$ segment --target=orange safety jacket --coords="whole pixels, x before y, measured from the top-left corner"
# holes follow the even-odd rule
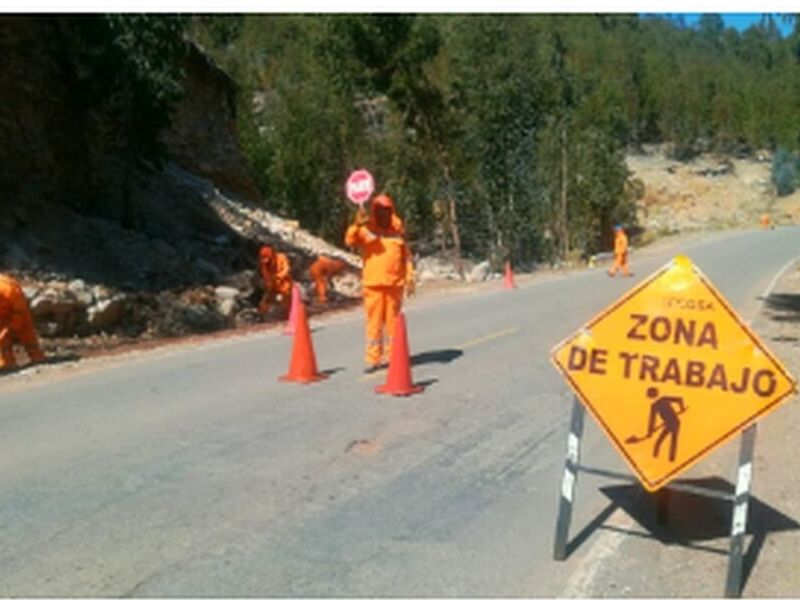
[[[618,255],[625,254],[628,249],[628,240],[627,236],[624,231],[620,231],[615,235],[614,249],[614,253]]]
[[[408,281],[413,281],[413,266],[407,244],[404,239],[404,226],[402,221],[394,212],[394,205],[387,196],[382,196],[383,204],[392,210],[391,225],[385,229],[378,227],[375,216],[375,209],[378,198],[372,202],[370,218],[366,225],[352,224],[347,230],[344,241],[347,246],[360,248],[363,261],[362,282],[363,287],[376,287],[380,286],[395,287],[405,286]]]
[[[27,302],[21,288],[16,280],[5,275],[0,275],[0,329],[7,328],[14,332],[18,332],[30,327],[32,322]]]
[[[291,268],[287,256],[281,252],[276,252],[273,257],[272,261],[260,261],[260,270],[266,289],[275,290],[279,288],[287,282],[291,282]]]

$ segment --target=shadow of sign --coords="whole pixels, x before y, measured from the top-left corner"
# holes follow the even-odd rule
[[[765,298],[761,298],[764,302],[771,320],[784,322],[787,321],[800,321],[800,294],[779,293],[771,294]]]
[[[696,550],[727,556],[728,552],[727,545],[711,544],[712,540],[729,540],[731,533],[732,505],[730,501],[712,498],[677,490],[668,490],[669,505],[666,523],[659,518],[659,494],[648,494],[639,484],[624,484],[604,487],[600,490],[610,501],[609,505],[579,532],[568,546],[569,555],[597,529],[605,529],[629,535],[656,539],[662,543],[680,545]],[[752,536],[743,558],[742,587],[743,589],[763,547],[768,534],[800,529],[800,523],[761,501],[755,496],[750,497],[746,533]],[[681,483],[695,485],[721,492],[733,494],[735,486],[718,477],[681,480]],[[604,523],[617,508],[621,508],[636,522],[640,529],[628,530]]]

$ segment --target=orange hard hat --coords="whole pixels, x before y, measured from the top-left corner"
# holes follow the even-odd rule
[[[264,245],[263,245],[260,250],[259,254],[261,259],[269,259],[273,256],[274,252],[272,248],[270,246]]]
[[[380,194],[374,198],[372,202],[374,207],[379,207],[377,206],[388,208],[394,211],[394,204],[392,199],[388,195],[384,194]]]

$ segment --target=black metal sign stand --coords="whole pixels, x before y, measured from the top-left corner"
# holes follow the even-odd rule
[[[743,548],[753,467],[752,462],[754,450],[756,426],[753,424],[743,431],[738,464],[736,489],[733,494],[696,485],[674,481],[661,489],[667,492],[659,495],[657,509],[659,522],[665,521],[668,508],[668,489],[677,490],[732,502],[733,507],[728,567],[725,588],[725,598],[739,598],[741,593]],[[554,559],[560,561],[566,560],[568,537],[575,495],[578,473],[582,472],[613,479],[638,482],[634,476],[592,467],[580,464],[580,449],[584,426],[585,408],[576,396],[572,408],[570,431],[568,435],[566,461],[561,484],[559,508],[556,526],[554,549]]]

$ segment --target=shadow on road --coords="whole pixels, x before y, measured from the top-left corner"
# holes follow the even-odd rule
[[[427,390],[427,388],[434,384],[434,383],[438,382],[438,379],[434,378],[431,379],[429,379],[421,381],[416,381],[415,380],[414,385],[420,386]]]
[[[567,557],[598,529],[605,529],[628,535],[654,539],[664,544],[685,546],[697,550],[723,555],[728,555],[726,538],[730,537],[732,513],[732,503],[726,500],[710,498],[683,491],[669,490],[668,495],[647,493],[638,483],[601,487],[601,492],[610,500],[609,505],[581,530],[567,546]],[[743,558],[742,588],[744,588],[768,534],[778,532],[800,529],[800,523],[752,496],[750,498],[746,533],[752,536]],[[717,477],[682,480],[680,482],[732,494],[735,487],[727,481]],[[636,522],[640,530],[626,529],[604,523],[617,508],[621,508]],[[713,540],[726,540],[725,546],[706,544]],[[668,498],[668,504],[659,506],[659,499]]]
[[[434,363],[446,364],[454,361],[463,355],[463,351],[456,349],[446,349],[444,350],[428,351],[414,355],[410,359],[411,366],[417,366],[425,364]]]
[[[336,374],[337,373],[345,370],[345,367],[335,367],[333,368],[325,369],[320,371],[320,374],[324,375],[327,377],[329,377]]]

